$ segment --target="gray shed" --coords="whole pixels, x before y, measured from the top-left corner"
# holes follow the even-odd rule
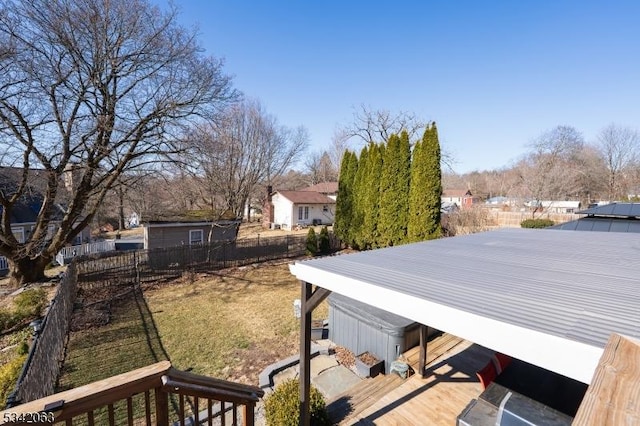
[[[391,363],[401,354],[407,350],[419,344],[419,332],[420,324],[403,317],[338,294],[333,292],[328,298],[329,310],[329,339],[334,343],[350,350],[356,355],[366,352],[372,353],[384,361],[385,372],[389,373]],[[429,327],[428,336],[438,331]]]

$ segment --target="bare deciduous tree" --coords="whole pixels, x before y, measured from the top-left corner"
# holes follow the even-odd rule
[[[363,143],[387,143],[391,134],[400,135],[402,131],[406,131],[412,146],[420,138],[429,123],[422,120],[414,112],[400,111],[396,113],[383,109],[376,110],[361,104],[354,112],[352,122],[338,129],[334,137],[334,142],[340,142],[346,150],[348,142],[354,140]],[[442,146],[441,151],[441,164],[452,172],[455,161],[454,155]]]
[[[532,145],[532,151],[517,166],[522,184],[522,196],[537,202],[544,200],[564,200],[568,195],[577,193],[577,184],[576,175],[578,171],[575,160],[584,147],[584,141],[581,133],[571,126],[558,126],[543,133]]]
[[[342,128],[342,132],[347,139],[353,138],[358,139],[365,143],[373,143],[388,142],[389,137],[393,134],[399,135],[403,130],[407,131],[410,141],[414,141],[422,135],[427,123],[419,119],[414,113],[402,111],[395,113],[382,109],[374,110],[361,104],[360,108],[354,111],[353,122]]]
[[[622,195],[621,180],[621,174],[637,163],[640,152],[640,139],[637,131],[630,128],[611,124],[600,131],[597,139],[598,143],[598,147],[606,165],[608,177],[608,194],[610,202],[616,200]]]
[[[323,182],[334,182],[338,180],[338,174],[339,164],[337,165],[332,161],[331,157],[327,151],[320,152],[318,151],[308,156],[304,163],[305,168],[309,176],[309,184],[312,185]]]
[[[212,208],[216,210],[229,210],[241,219],[245,207],[254,195],[259,184],[268,184],[286,172],[300,157],[308,146],[308,134],[303,127],[292,129],[279,125],[274,117],[266,113],[257,101],[244,101],[231,107],[214,122],[198,127],[191,137],[191,143],[195,150],[194,161],[191,165],[197,175],[201,177],[205,191]]]
[[[203,56],[193,33],[177,25],[175,9],[166,13],[142,0],[61,0],[57,1],[39,0],[22,1],[4,0],[0,3],[0,46],[7,46],[0,58],[0,149],[4,151],[3,166],[12,166],[14,184],[1,187],[0,253],[9,259],[12,284],[17,285],[42,278],[45,267],[63,245],[70,241],[89,224],[105,196],[122,173],[161,159],[177,151],[173,141],[187,123],[199,115],[208,115],[236,95],[218,59]],[[42,204],[35,225],[24,243],[18,242],[11,232],[11,216],[16,205],[26,197],[30,183],[37,180],[42,191]],[[77,185],[66,195],[61,179],[70,166],[77,174]],[[63,213],[54,236],[48,236],[48,226],[59,208]]]
[[[496,225],[488,210],[481,207],[475,207],[460,209],[447,214],[443,218],[443,225],[448,236],[464,235],[487,231]]]

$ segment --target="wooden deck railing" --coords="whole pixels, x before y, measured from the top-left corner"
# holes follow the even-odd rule
[[[0,412],[0,424],[49,424],[63,422],[67,425],[80,424],[93,425],[114,424],[143,425],[212,425],[215,419],[217,424],[227,424],[253,426],[255,405],[264,393],[259,388],[175,370],[167,360],[152,365],[20,405]]]

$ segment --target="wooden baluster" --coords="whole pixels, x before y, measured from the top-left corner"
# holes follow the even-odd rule
[[[208,426],[213,426],[213,421],[212,416],[213,418],[213,413],[212,408],[214,401],[208,398],[207,403],[208,409],[207,407],[208,415]]]
[[[68,426],[73,426],[73,421],[72,419],[68,419],[65,421],[65,425]]]
[[[221,420],[221,424],[223,425],[227,424],[225,423],[226,419],[226,413],[224,401],[220,401],[220,406]]]
[[[238,426],[238,418],[237,405],[234,401],[234,403],[232,403],[232,425],[234,426]]]
[[[168,394],[157,387],[155,390],[156,418],[156,426],[168,426],[169,421],[168,404]]]
[[[133,406],[132,399],[133,398],[129,397],[127,399],[127,414],[128,424],[129,426],[133,426]]]
[[[151,426],[152,425],[151,420],[151,408],[150,397],[150,393],[149,391],[145,391],[145,412],[146,424],[147,426]]]
[[[184,395],[180,393],[179,398],[179,418],[180,424],[181,426],[185,426],[185,422]]]
[[[89,411],[88,413],[87,411],[87,418],[88,426],[94,426],[94,415],[93,411]]]
[[[111,426],[115,426],[115,421],[114,408],[113,404],[109,404],[108,407],[108,417],[109,425]]]

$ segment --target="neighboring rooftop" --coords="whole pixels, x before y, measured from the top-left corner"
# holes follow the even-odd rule
[[[301,204],[335,204],[336,201],[323,194],[318,192],[308,191],[285,191],[281,190],[276,192],[289,200],[294,203]]]
[[[18,199],[11,210],[11,215],[10,220],[12,224],[27,223],[35,223],[36,221],[44,200],[43,191],[43,187],[46,177],[46,171],[37,169],[30,169],[28,173],[27,186],[24,191],[23,196]],[[23,169],[12,167],[0,167],[0,191],[6,194],[11,194],[18,190],[19,185],[22,178]],[[57,220],[61,219],[64,213],[64,208],[56,202],[53,206],[52,220]],[[0,214],[2,211],[2,206],[0,206]]]
[[[173,211],[147,212],[142,214],[143,219],[142,224],[151,223],[195,223],[225,221],[237,221],[232,212],[228,211],[223,212],[207,210],[192,210],[188,211]]]
[[[324,194],[338,194],[338,182],[323,182],[316,184],[303,189],[301,191],[309,191],[318,192]]]
[[[470,190],[460,189],[446,189],[448,190],[443,190],[442,196],[445,197],[459,197],[472,196],[472,194]]]

